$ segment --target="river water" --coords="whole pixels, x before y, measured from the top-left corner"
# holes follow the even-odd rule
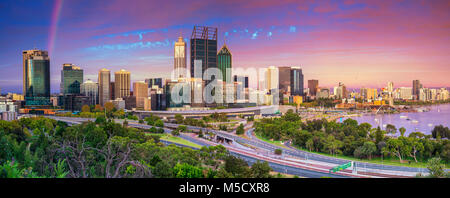
[[[403,126],[406,130],[405,136],[412,132],[421,132],[425,134],[431,134],[431,132],[436,125],[442,125],[445,127],[450,127],[450,104],[443,104],[437,105],[427,106],[427,108],[431,108],[431,110],[427,112],[416,112],[393,114],[384,114],[370,115],[358,117],[351,117],[351,119],[357,120],[359,124],[365,122],[371,124],[373,128],[380,126],[384,131],[386,124],[390,124],[394,125],[397,129],[397,130]],[[400,135],[398,131],[396,135]]]

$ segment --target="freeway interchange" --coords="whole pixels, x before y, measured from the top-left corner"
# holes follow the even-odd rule
[[[271,144],[257,138],[253,134],[254,127],[245,132],[246,136],[239,136],[229,132],[193,126],[186,126],[188,130],[208,132],[212,133],[219,137],[225,138],[232,141],[232,143],[223,143],[212,141],[197,137],[196,133],[181,133],[179,137],[202,146],[214,146],[222,143],[232,155],[242,158],[251,165],[257,161],[267,161],[274,171],[303,177],[314,178],[322,177],[345,178],[373,178],[396,177],[413,177],[418,173],[427,173],[428,171],[423,168],[383,165],[379,164],[355,162],[356,168],[356,172],[348,169],[333,173],[328,172],[330,169],[338,165],[351,162],[347,160],[321,155],[301,150],[292,147],[286,142],[284,147]],[[46,116],[45,117],[73,124],[80,124],[87,121],[95,121],[95,118],[64,117]],[[136,128],[147,129],[153,127],[146,124],[140,124],[136,122],[128,121],[128,126]],[[180,125],[171,123],[164,123],[164,128],[165,133],[169,133]],[[282,149],[282,156],[274,154],[275,149]],[[175,144],[179,146],[186,146],[162,140],[160,141],[165,144]],[[123,122],[123,120],[116,119],[115,122]]]

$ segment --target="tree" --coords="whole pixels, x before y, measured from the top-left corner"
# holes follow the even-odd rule
[[[107,113],[111,113],[114,108],[114,104],[111,102],[107,102],[104,104],[104,108],[105,108]]]
[[[94,111],[97,112],[103,112],[104,111],[103,107],[99,104],[96,104],[94,108]]]
[[[325,147],[329,152],[332,156],[333,155],[337,154],[340,150],[339,150],[343,145],[344,144],[340,141],[335,139],[336,138],[332,135],[328,135],[327,139],[326,140]]]
[[[402,162],[405,148],[404,142],[399,139],[395,138],[390,138],[386,143],[386,147],[384,148],[386,152],[390,153],[399,158],[400,162]]]
[[[395,134],[397,131],[396,127],[395,126],[391,124],[387,124],[386,127],[386,132],[391,134]]]
[[[227,131],[227,126],[222,124],[220,125],[219,126],[219,130],[226,131]]]
[[[447,127],[442,126],[444,125],[437,125],[437,127],[436,125],[432,131],[432,137],[435,138],[450,138],[450,129]]]
[[[306,147],[310,152],[314,150],[314,142],[312,138],[310,139],[308,139],[305,144],[306,146]]]
[[[301,119],[300,118],[298,115],[299,114],[294,113],[292,109],[290,109],[285,113],[286,114],[282,116],[282,120],[283,119],[286,121],[291,122],[295,122]]]
[[[270,178],[270,171],[272,171],[272,169],[269,165],[267,161],[261,162],[258,159],[258,161],[254,163],[251,167],[252,176],[255,178]]]
[[[193,166],[186,163],[181,163],[183,164],[177,163],[173,169],[174,173],[174,174],[176,178],[204,178],[203,171],[204,170],[200,167]]]
[[[275,149],[274,152],[276,155],[281,155],[282,153],[282,149]]]
[[[173,170],[168,162],[164,161],[159,161],[152,170],[153,174],[158,178],[172,178],[173,176]]]
[[[98,116],[95,121],[96,124],[102,124],[106,122],[106,118],[103,116]]]
[[[140,161],[132,160],[131,154],[132,150],[132,141],[128,137],[124,137],[114,136],[108,140],[106,145],[102,149],[92,148],[104,157],[105,161],[104,169],[105,171],[105,178],[116,178],[123,177],[123,171],[128,165],[132,165],[136,169],[140,169],[141,175],[137,175],[140,177],[149,176],[151,173],[147,166],[143,165]]]
[[[402,137],[403,137],[406,131],[407,130],[403,127],[402,126],[399,130]]]
[[[244,134],[244,126],[242,123],[237,127],[236,132],[236,134],[239,135]]]
[[[407,141],[408,145],[411,149],[410,148],[411,152],[410,151],[409,156],[413,157],[416,163],[418,162],[416,156],[417,152],[422,152],[424,150],[424,146],[423,146],[422,142],[420,142],[418,138],[407,138]]]
[[[362,155],[368,157],[369,159],[370,160],[373,154],[377,151],[377,147],[376,147],[375,143],[368,141],[370,142],[364,142],[363,146],[361,146],[360,151]]]
[[[156,127],[164,127],[164,122],[163,121],[159,119],[160,120],[158,120],[154,123]]]
[[[436,177],[438,178],[443,177],[445,176],[445,172],[444,170],[445,166],[439,162],[441,162],[441,160],[439,157],[435,157],[428,160],[427,166],[427,170],[428,169],[430,173],[430,177]]]
[[[172,129],[171,134],[174,136],[179,136],[180,135],[180,131],[177,129],[173,130]]]
[[[180,114],[175,114],[174,118],[175,118],[177,124],[182,124],[184,120],[184,117]]]
[[[187,126],[183,125],[179,125],[177,128],[178,131],[183,132],[187,132]]]
[[[86,112],[84,113],[90,112],[90,107],[87,105],[83,105],[82,108],[82,112]]]
[[[247,178],[251,176],[251,171],[248,166],[248,165],[243,159],[230,155],[225,159],[225,164],[224,168],[227,172],[232,174],[235,178]]]

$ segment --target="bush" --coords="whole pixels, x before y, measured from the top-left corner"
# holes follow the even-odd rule
[[[174,136],[179,136],[180,134],[179,130],[177,129],[173,130],[172,129],[171,134]]]
[[[282,155],[282,150],[280,149],[275,149],[274,153],[277,155]]]
[[[241,123],[236,130],[236,134],[239,135],[244,134],[244,125]]]
[[[164,127],[164,122],[162,120],[158,120],[153,124],[157,127]]]

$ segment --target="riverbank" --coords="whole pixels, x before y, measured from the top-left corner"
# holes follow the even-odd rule
[[[370,163],[383,165],[402,166],[407,167],[422,168],[426,168],[427,164],[427,162],[417,161],[419,162],[412,161],[408,161],[411,163],[401,163],[397,158],[385,157],[374,157],[371,159],[361,159],[349,156],[339,155],[333,155],[325,153],[310,151],[306,149],[301,148],[297,146],[291,145],[293,148],[304,151],[324,156],[337,158],[347,160],[358,162]],[[281,141],[271,141],[264,138],[258,135],[254,134],[254,136],[261,140],[266,142],[277,146],[281,146]],[[446,163],[444,168],[450,168],[450,164]],[[283,147],[286,148],[285,144]]]

